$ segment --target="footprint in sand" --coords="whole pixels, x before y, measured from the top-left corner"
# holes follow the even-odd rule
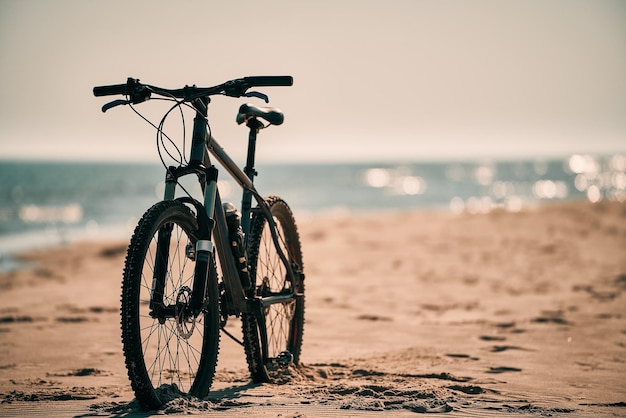
[[[25,316],[19,316],[9,315],[11,316],[6,316],[0,317],[0,323],[6,324],[9,323],[19,323],[30,322],[34,322],[34,320],[32,317],[24,315]]]
[[[91,313],[98,314],[109,313],[113,313],[117,314],[119,311],[119,307],[92,306],[87,308],[83,308],[70,304],[66,304],[57,306],[57,310],[65,311],[74,314],[82,314]]]
[[[81,368],[83,369],[78,369],[65,373],[47,373],[47,376],[54,377],[75,377],[73,376],[80,377],[88,376],[105,375],[109,375],[109,373],[104,372],[98,369],[92,368]]]
[[[479,386],[467,385],[469,386],[457,385],[446,386],[449,388],[449,389],[460,392],[472,395],[484,393],[485,391],[484,389]]]
[[[476,361],[480,360],[479,358],[471,356],[467,354],[463,354],[449,353],[450,354],[446,354],[446,356],[451,358],[466,359]]]
[[[507,329],[514,328],[516,324],[515,322],[502,322],[504,323],[499,323],[495,324],[495,326],[501,329]]]
[[[503,322],[501,323],[496,323],[495,326],[504,332],[505,331],[511,333],[522,333],[526,330],[519,328],[516,327],[517,324],[514,322]]]
[[[484,336],[480,336],[479,338],[484,341],[505,341],[506,339],[506,337],[498,336],[494,336],[482,335]]]
[[[503,346],[498,345],[491,347],[491,352],[497,353],[506,351],[511,350],[515,350],[532,351],[518,346],[501,345]]]
[[[56,322],[65,323],[81,323],[86,322],[93,321],[86,317],[82,317],[81,316],[77,317],[59,317],[55,318]]]
[[[492,367],[487,370],[486,373],[495,374],[505,373],[510,372],[520,372],[523,370],[519,368],[502,366],[503,367]]]
[[[359,315],[356,319],[360,320],[375,321],[389,322],[393,321],[393,319],[389,317],[370,314],[362,314],[364,315]]]
[[[70,375],[77,376],[88,376],[99,375],[103,373],[103,372],[97,369],[91,368],[82,368],[84,369],[80,369],[76,370],[73,374]]]
[[[89,312],[94,313],[100,314],[101,313],[111,313],[118,314],[119,312],[119,308],[117,307],[107,307],[97,306],[93,306],[89,308]]]
[[[549,323],[561,325],[572,325],[570,322],[563,318],[559,316],[541,316],[532,320],[531,322],[536,323],[549,324]]]

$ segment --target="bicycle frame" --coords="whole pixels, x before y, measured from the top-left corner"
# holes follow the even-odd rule
[[[245,172],[240,169],[208,131],[207,126],[207,114],[208,98],[200,98],[193,102],[196,112],[193,127],[193,132],[189,164],[185,166],[171,167],[167,170],[164,200],[174,200],[176,185],[179,178],[191,174],[196,174],[201,184],[204,200],[203,205],[190,198],[180,198],[183,202],[193,204],[196,209],[200,235],[196,245],[196,277],[206,277],[210,257],[214,257],[214,242],[218,254],[225,287],[236,311],[227,314],[256,311],[276,303],[281,303],[295,298],[297,294],[272,296],[263,298],[257,297],[247,298],[240,280],[236,263],[229,244],[229,232],[225,215],[217,186],[217,169],[211,162],[211,154],[243,190],[242,203],[242,228],[247,241],[252,210],[251,205],[252,196],[257,201],[258,207],[266,216],[275,247],[285,267],[292,285],[292,290],[296,288],[294,271],[280,245],[275,223],[270,210],[264,200],[255,189],[253,180],[255,175],[254,164],[256,136],[263,124],[256,119],[251,119],[247,125],[250,129],[247,160]],[[201,309],[205,280],[196,280],[193,288],[191,307],[197,315]]]
[[[304,316],[304,278],[300,237],[292,211],[284,200],[277,196],[261,197],[254,185],[255,170],[254,165],[257,135],[266,122],[270,125],[281,125],[285,118],[278,108],[241,105],[235,121],[250,128],[246,165],[240,169],[211,134],[207,119],[210,96],[256,97],[268,102],[268,96],[251,88],[293,85],[293,76],[243,76],[211,87],[186,86],[178,89],[169,89],[142,83],[130,77],[124,83],[93,87],[94,96],[124,96],[103,105],[102,112],[126,104],[157,130],[157,150],[166,172],[163,199],[148,209],[138,223],[128,246],[122,282],[121,315],[123,353],[129,378],[140,407],[145,410],[158,409],[166,403],[161,389],[171,387],[182,394],[202,398],[206,396],[214,379],[219,349],[220,334],[225,334],[243,346],[253,382],[274,382],[291,363],[297,365],[301,351]],[[231,177],[242,190],[241,214],[230,204],[222,205],[218,184],[218,170],[212,160]],[[152,97],[172,103],[157,126],[132,107]],[[190,142],[190,149],[181,150],[162,129],[170,113],[179,109],[182,117],[183,143]],[[195,175],[202,189],[201,198],[189,192],[180,180],[187,175]],[[226,326],[230,316],[241,317],[242,339],[229,333]],[[195,114],[191,141],[187,141],[185,118],[190,107]],[[167,168],[163,151],[175,162]],[[146,281],[151,279],[153,284],[148,288]],[[252,208],[252,198],[258,203]]]

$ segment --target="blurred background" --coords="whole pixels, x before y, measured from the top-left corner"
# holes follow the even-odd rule
[[[108,99],[92,97],[92,86],[123,83],[129,76],[170,89],[195,84],[205,87],[247,75],[293,75],[294,87],[264,89],[273,105],[285,111],[285,124],[262,132],[258,149],[259,191],[283,195],[299,213],[327,211],[430,209],[482,213],[498,208],[514,210],[548,201],[577,198],[625,200],[626,175],[626,2],[619,0],[477,1],[336,1],[294,2],[283,0],[261,2],[154,1],[0,0],[0,252],[13,251],[23,243],[66,240],[75,235],[127,234],[143,211],[159,198],[163,170],[159,166],[153,129],[125,106],[103,113],[99,109]],[[242,99],[215,97],[210,112],[212,133],[237,161],[244,162],[247,132],[233,121]],[[168,107],[153,100],[137,108],[156,123]],[[220,187],[225,198],[238,202],[239,195],[224,175]],[[165,128],[174,139],[182,136],[180,118],[172,117]]]

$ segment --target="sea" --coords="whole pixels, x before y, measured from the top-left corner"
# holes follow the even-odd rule
[[[413,162],[301,164],[270,164],[257,166],[258,176],[255,180],[256,189],[263,195],[279,195],[290,205],[297,218],[322,213],[340,213],[348,216],[352,213],[424,210],[479,214],[497,210],[516,211],[550,202],[585,199],[595,203],[601,200],[626,200],[626,154],[602,155],[573,154],[562,158],[541,159]],[[14,255],[19,252],[83,240],[113,238],[129,238],[138,220],[147,209],[162,198],[165,170],[161,165],[140,163],[9,161],[0,161],[0,272],[21,267]],[[241,191],[222,169],[218,182],[222,199],[240,205]],[[200,188],[192,177],[182,184],[194,197],[200,197]]]

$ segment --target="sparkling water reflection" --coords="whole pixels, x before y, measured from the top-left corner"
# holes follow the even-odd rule
[[[576,154],[559,160],[420,162],[397,164],[302,164],[258,165],[255,182],[261,194],[276,194],[285,198],[295,212],[407,210],[422,208],[451,211],[455,213],[487,213],[496,209],[517,211],[546,202],[570,199],[585,199],[592,202],[604,200],[626,201],[626,154],[600,156]],[[5,162],[0,162],[0,250],[15,247],[21,242],[30,245],[66,240],[74,236],[97,237],[114,233],[126,237],[147,208],[163,197],[164,169],[157,165],[101,163],[97,164],[22,162]],[[242,192],[224,172],[219,177],[219,188],[223,199],[239,205]],[[200,189],[191,178],[182,185],[199,199]]]

